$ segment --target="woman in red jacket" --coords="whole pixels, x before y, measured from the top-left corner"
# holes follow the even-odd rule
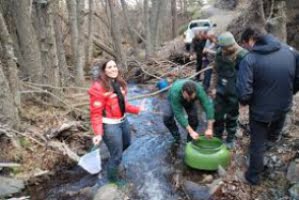
[[[128,121],[126,117],[126,113],[138,114],[141,110],[140,108],[129,104],[124,97],[127,93],[127,84],[120,74],[120,73],[115,61],[111,60],[106,62],[101,66],[99,66],[99,75],[96,81],[93,82],[89,90],[90,100],[90,108],[91,122],[95,136],[93,140],[94,145],[98,145],[101,141],[103,139],[110,153],[110,157],[107,168],[107,173],[109,181],[114,182],[118,182],[118,167],[122,158],[122,152],[130,145],[131,139]]]

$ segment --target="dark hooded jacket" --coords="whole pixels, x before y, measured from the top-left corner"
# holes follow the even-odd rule
[[[244,105],[248,104],[250,107],[250,115],[253,120],[264,122],[270,122],[277,120],[290,110],[292,103],[292,96],[296,89],[295,81],[296,73],[296,58],[296,54],[292,48],[280,42],[271,35],[265,35],[261,40],[257,41],[253,48],[251,50],[241,62],[239,66],[237,85],[237,91],[240,103]]]

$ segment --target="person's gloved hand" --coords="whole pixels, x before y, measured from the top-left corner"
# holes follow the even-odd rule
[[[93,143],[95,146],[100,144],[100,143],[102,140],[102,136],[101,135],[97,135],[92,138],[93,142]]]

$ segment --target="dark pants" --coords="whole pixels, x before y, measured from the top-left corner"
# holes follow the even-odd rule
[[[201,54],[197,54],[196,57],[196,62],[197,60],[196,65],[196,72],[199,72],[202,68],[202,55]],[[200,74],[199,73],[196,77],[196,81],[197,79],[199,82],[200,78]]]
[[[185,43],[185,48],[187,52],[190,52],[191,48],[191,43]]]
[[[211,78],[213,70],[212,69],[208,69],[210,70],[206,70],[204,73],[204,76],[203,85],[206,92],[207,92],[210,86]],[[209,63],[209,62],[210,61],[207,60],[203,61],[203,66],[204,68],[208,67]]]
[[[177,126],[174,118],[174,114],[170,103],[168,99],[166,99],[161,102],[160,109],[163,114],[163,121],[165,125],[169,130],[174,138],[177,142],[180,140],[180,135],[179,130]],[[197,129],[199,123],[197,113],[197,108],[195,104],[195,102],[194,102],[187,105],[183,105],[184,108],[188,116],[188,122],[191,127],[195,130]],[[187,137],[187,141],[191,141],[192,139],[190,135],[188,133]],[[181,113],[182,115],[185,113]]]
[[[276,120],[270,123],[266,123],[257,121],[250,119],[250,126],[251,132],[250,130],[251,136],[250,134],[251,140],[249,149],[250,153],[250,162],[249,167],[245,175],[248,181],[253,184],[258,184],[260,181],[260,175],[261,173],[264,169],[264,164],[263,162],[264,158],[264,154],[266,150],[266,145],[267,141],[275,142],[279,137],[284,124],[285,119],[285,115],[282,115],[279,120]]]
[[[215,136],[221,139],[222,139],[223,133],[225,128],[227,132],[227,142],[231,142],[234,139],[237,128],[237,121],[239,113],[239,107],[237,97],[231,96],[224,96],[220,94],[217,93],[214,101],[215,111],[214,133]]]
[[[130,131],[129,126],[127,119],[125,119],[122,123],[116,124],[104,124],[104,134],[103,139],[108,148],[110,154],[110,158],[107,165],[107,170],[108,178],[111,179],[117,179],[118,167],[121,162],[122,158],[122,154],[125,149],[130,145],[131,141]]]

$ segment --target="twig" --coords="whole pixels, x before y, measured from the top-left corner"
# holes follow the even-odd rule
[[[0,163],[0,167],[12,168],[16,167],[20,167],[21,165],[17,163]]]
[[[141,95],[130,97],[129,96],[128,101],[130,101],[140,99],[151,97],[159,94],[163,92],[168,90],[172,85],[172,84],[167,87],[160,90],[147,94]],[[211,65],[210,67],[207,67],[195,73],[186,79],[190,79],[196,76],[197,75],[202,73],[210,69],[212,69]],[[83,103],[81,104],[76,105],[78,106],[85,106],[90,104],[88,103]]]
[[[78,162],[80,158],[77,154],[70,149],[64,142],[52,141],[48,143],[48,147],[49,146],[56,149],[60,151],[65,155],[66,155],[72,160],[76,162]]]
[[[35,93],[44,93],[48,94],[60,102],[64,104],[64,105],[72,110],[76,110],[83,113],[86,113],[86,111],[78,109],[79,108],[72,107],[72,106],[68,104],[59,97],[48,91],[35,86],[33,86],[29,84],[26,85],[23,81],[23,83],[24,85],[31,88],[31,89],[35,89],[39,91],[35,91],[31,93],[37,92]]]
[[[33,141],[41,146],[45,146],[44,144],[34,138],[30,136],[25,134],[13,129],[6,127],[0,127],[0,132],[4,131],[5,132],[12,132],[12,133],[20,135],[25,137]]]
[[[30,200],[30,196],[23,196],[25,197],[21,197],[15,198],[15,197],[7,199],[5,200]]]
[[[128,101],[133,100],[140,99],[154,96],[163,92],[169,89],[172,85],[172,84],[167,87],[161,90],[155,91],[155,92],[143,95],[135,96],[127,99],[130,100]],[[210,67],[207,67],[199,71],[188,77],[186,78],[189,79],[190,79],[210,69],[212,69],[211,65]]]
[[[155,75],[148,72],[144,69],[142,64],[140,62],[140,67],[141,69],[144,73],[157,79],[161,79],[161,78]]]
[[[79,87],[58,87],[50,85],[44,84],[40,84],[29,82],[27,82],[25,83],[31,85],[35,86],[44,87],[56,89],[75,89],[87,91],[88,89],[89,88]]]
[[[188,200],[192,200],[191,199],[187,193],[185,188],[186,187],[182,186],[182,189],[184,193]]]
[[[82,128],[81,122],[77,121],[71,121],[73,122],[64,123],[58,128],[51,128],[44,133],[46,134],[44,134],[47,139],[51,139],[56,137],[61,133],[74,127],[77,128]]]
[[[268,15],[267,21],[271,21],[270,20],[273,14],[274,8],[274,4],[275,4],[274,0],[271,0],[271,4],[269,16]]]

